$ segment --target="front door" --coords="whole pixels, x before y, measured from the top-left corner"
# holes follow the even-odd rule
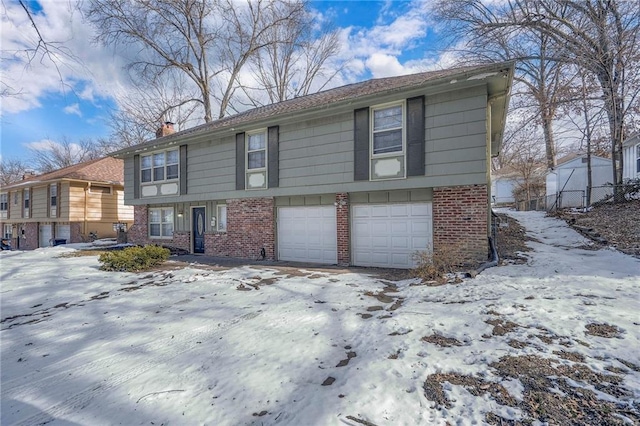
[[[205,208],[203,207],[192,208],[192,212],[193,242],[193,253],[205,253],[205,240],[204,236],[205,232]]]

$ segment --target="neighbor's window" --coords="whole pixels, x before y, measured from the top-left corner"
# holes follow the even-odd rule
[[[640,174],[640,144],[639,144],[637,145],[636,146],[636,158],[637,156],[636,163],[636,173],[639,174]]]
[[[25,189],[23,192],[23,198],[24,212],[23,217],[25,218],[29,218],[30,206],[30,189]]]
[[[3,232],[3,238],[7,239],[11,239],[12,237],[12,225],[10,224],[5,224],[4,227]]]
[[[385,107],[372,108],[372,151],[373,155],[377,155],[404,152],[403,145],[404,140],[403,133],[403,105],[399,104]]]
[[[171,150],[141,156],[140,160],[141,178],[141,182],[144,183],[168,180],[177,179],[178,177],[179,163],[179,157],[178,150]]]
[[[107,194],[111,194],[111,188],[110,186],[92,185],[90,187],[90,193]]]
[[[149,236],[156,238],[170,238],[173,236],[174,216],[174,212],[173,208],[151,208],[149,211]]]
[[[56,217],[57,215],[57,207],[58,201],[57,188],[57,184],[54,184],[50,185],[50,208],[49,213],[50,211],[50,217]]]
[[[227,206],[225,205],[218,205],[217,208],[217,231],[222,232],[226,232],[227,230]]]
[[[0,194],[0,217],[5,219],[7,218],[8,206],[8,198],[9,198],[7,193],[2,193],[4,194]]]

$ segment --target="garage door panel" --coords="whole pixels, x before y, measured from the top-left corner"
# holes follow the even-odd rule
[[[414,255],[416,251],[425,250],[431,246],[432,236],[432,210],[431,203],[414,203],[410,204],[353,205],[351,210],[352,220],[352,256],[354,265],[402,268],[410,268],[414,266]]]
[[[278,258],[282,260],[333,264],[337,263],[337,248],[336,219],[335,208],[331,206],[320,206],[306,207],[282,207],[278,209]]]

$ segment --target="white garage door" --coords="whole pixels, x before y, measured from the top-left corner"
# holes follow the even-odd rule
[[[316,206],[312,207],[282,207],[278,209],[278,259],[281,260],[333,264],[337,263],[337,244],[336,215],[334,206]]]
[[[52,237],[52,226],[50,225],[40,225],[39,228],[39,247],[46,247],[50,246],[50,241]]]
[[[56,230],[55,235],[56,235],[55,239],[65,239],[67,243],[69,243],[71,239],[70,238],[70,225],[56,225]]]
[[[359,266],[387,267],[408,269],[415,266],[413,256],[415,252],[427,249],[432,245],[432,203],[412,203],[409,204],[353,205],[351,226],[352,238],[352,264]]]

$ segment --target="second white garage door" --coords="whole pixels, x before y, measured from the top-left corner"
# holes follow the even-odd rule
[[[279,207],[278,212],[278,259],[281,260],[333,264],[337,263],[337,245],[336,214],[334,206],[311,206],[307,207]]]
[[[359,266],[402,268],[406,269],[414,267],[413,255],[417,251],[425,250],[432,245],[432,203],[408,203],[410,204],[353,205],[351,210],[352,254],[352,264]]]

